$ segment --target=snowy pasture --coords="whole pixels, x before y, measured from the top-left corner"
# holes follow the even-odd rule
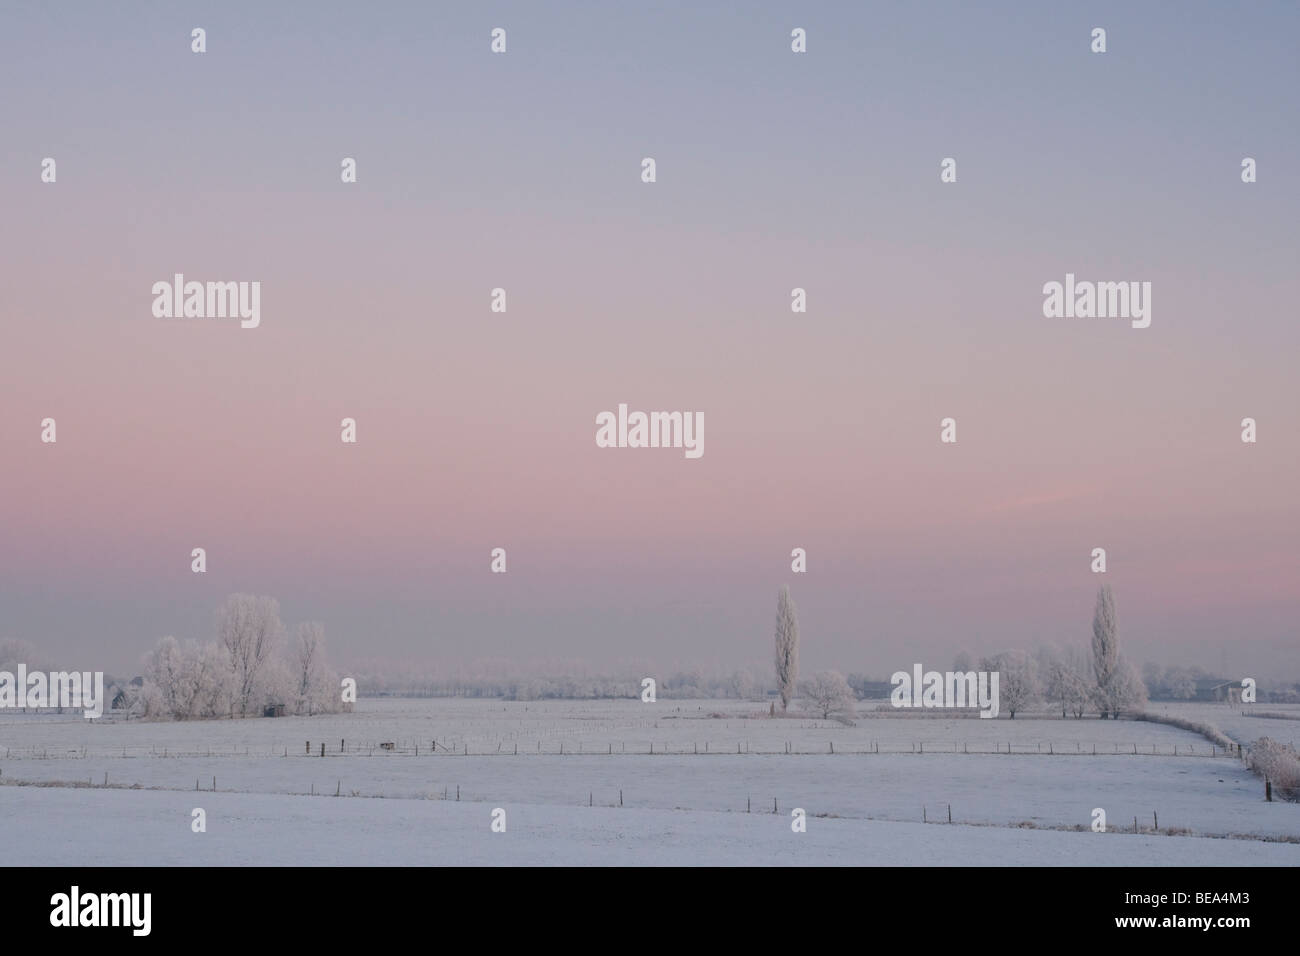
[[[801,717],[768,718],[766,704],[734,701],[535,701],[362,699],[354,713],[317,717],[157,723],[11,714],[0,717],[0,835],[25,863],[52,863],[50,847],[68,843],[69,862],[318,863],[863,863],[1300,864],[1300,804],[1264,801],[1262,783],[1237,760],[1190,731],[1151,722],[1060,719],[1059,712],[989,720],[861,706],[855,727]],[[1222,706],[1156,704],[1151,710],[1216,725],[1237,740],[1300,738],[1300,720],[1246,718]],[[490,832],[490,812],[499,806],[508,812],[507,834]],[[191,808],[207,810],[208,833],[190,833]],[[790,810],[806,809],[808,833],[791,833]],[[1095,807],[1106,809],[1108,834],[1088,830]],[[410,840],[411,827],[428,830],[428,841]],[[1300,707],[1269,706],[1300,718]]]
[[[435,801],[351,800],[260,794],[188,794],[160,791],[6,789],[0,800],[0,825],[15,865],[131,865],[135,864],[201,866],[268,865],[878,865],[896,866],[1053,864],[1111,866],[1171,865],[1286,866],[1300,864],[1300,848],[1290,844],[1141,835],[811,818],[806,833],[792,833],[789,815],[693,812],[659,809],[587,808],[507,804],[507,832],[489,832],[491,804]],[[195,805],[207,811],[208,832],[192,835],[188,820]]]

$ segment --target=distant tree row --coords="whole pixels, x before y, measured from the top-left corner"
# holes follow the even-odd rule
[[[640,696],[642,678],[653,673],[641,670],[616,676],[459,677],[455,678],[396,674],[386,668],[362,669],[358,672],[358,684],[366,696],[493,698],[520,701],[563,699],[581,700],[635,698]],[[706,676],[697,670],[672,672],[656,676],[656,697],[663,699],[759,699],[765,697],[769,689],[748,669],[738,669],[729,674]]]

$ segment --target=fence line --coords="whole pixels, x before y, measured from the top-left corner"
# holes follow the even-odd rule
[[[855,749],[830,741],[801,749],[792,742],[783,742],[781,750],[754,750],[747,741],[736,741],[735,751],[714,741],[693,741],[672,746],[651,741],[630,750],[624,740],[616,751],[612,742],[580,742],[576,750],[560,741],[557,749],[543,749],[543,741],[537,739],[535,748],[520,749],[517,741],[497,741],[494,749],[485,743],[474,749],[467,743],[444,744],[432,739],[428,748],[416,742],[340,745],[338,752],[327,748],[323,742],[309,741],[302,753],[282,745],[255,749],[247,747],[224,751],[179,751],[168,748],[140,748],[134,752],[91,754],[84,748],[51,753],[48,748],[5,749],[4,760],[112,759],[149,757],[165,759],[272,757],[280,758],[301,757],[312,759],[365,756],[464,757],[556,756],[571,757],[662,756],[888,756],[1003,755],[1057,757],[1092,756],[1147,756],[1200,758],[1239,757],[1243,751],[1240,744],[1227,748],[1216,745],[1111,743],[1100,746],[1076,741],[1073,750],[1059,741],[1024,743],[1009,742],[1006,750],[995,740],[990,750],[985,742],[955,741],[948,745],[934,741],[910,741],[905,750],[900,742],[883,747],[875,740],[869,749]]]

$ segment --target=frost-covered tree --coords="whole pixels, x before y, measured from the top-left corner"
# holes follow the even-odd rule
[[[752,672],[748,669],[737,669],[730,677],[727,682],[728,693],[737,698],[743,700],[753,697],[757,689],[757,682]]]
[[[823,719],[835,718],[845,720],[851,719],[855,713],[856,696],[845,677],[839,672],[831,670],[819,672],[801,683],[799,690],[806,710],[819,715]]]
[[[147,716],[176,720],[184,720],[217,716],[229,708],[229,668],[221,648],[214,644],[201,646],[192,640],[182,644],[173,637],[167,636],[160,640],[146,660],[145,671],[146,688],[140,696]]]
[[[970,654],[964,650],[958,652],[955,656],[953,663],[953,671],[959,673],[969,673],[973,668],[973,662]]]
[[[677,699],[702,699],[709,696],[706,690],[706,682],[699,668],[694,668],[688,671],[677,671],[667,676],[659,685],[657,692],[659,696]],[[587,698],[595,696],[592,681],[585,681],[586,689],[576,696]]]
[[[1151,692],[1163,691],[1162,672],[1158,664],[1149,660],[1143,663],[1141,672],[1144,683]]]
[[[173,636],[164,636],[151,652],[145,671],[145,678],[156,690],[156,694],[149,695],[151,709],[158,711],[157,715],[172,719],[181,719],[188,714],[188,699],[186,690],[188,666],[180,644]]]
[[[316,622],[304,622],[299,625],[295,644],[297,681],[296,694],[296,713],[313,713],[318,707],[324,675],[324,626]]]
[[[1068,692],[1069,670],[1063,659],[1055,655],[1045,655],[1040,663],[1043,695],[1048,700],[1060,705],[1062,719],[1067,716],[1068,708]]]
[[[231,698],[231,668],[229,658],[224,648],[213,641],[200,647],[194,670],[194,686],[193,703],[196,716],[207,718],[223,716],[230,712]]]
[[[1058,688],[1064,716],[1067,712],[1081,719],[1090,699],[1090,689],[1087,676],[1076,667],[1065,662],[1061,673]]]
[[[1143,710],[1149,696],[1141,676],[1139,669],[1120,654],[1107,686],[1098,690],[1098,701],[1099,709],[1110,714],[1112,718],[1116,718],[1122,713],[1130,713]]]
[[[1097,697],[1103,718],[1114,715],[1111,706],[1111,686],[1118,664],[1118,640],[1116,616],[1113,598],[1109,584],[1104,584],[1099,590],[1094,611],[1092,644],[1093,668]]]
[[[1081,720],[1092,698],[1092,677],[1087,653],[1079,647],[1069,646],[1064,651],[1063,658],[1068,668],[1067,695],[1067,704],[1070,714]]]
[[[1060,706],[1062,718],[1072,713],[1077,717],[1081,716],[1091,698],[1091,681],[1082,673],[1079,651],[1072,646],[1062,650],[1046,647],[1039,650],[1037,661],[1041,692],[1046,700]]]
[[[19,640],[8,639],[0,642],[0,670],[15,672],[19,664],[26,665],[29,671],[48,669],[38,657],[37,651],[29,643]]]
[[[232,709],[237,709],[241,715],[247,715],[256,701],[259,677],[266,667],[283,633],[278,602],[269,597],[257,597],[246,594],[234,594],[227,599],[218,616],[218,640],[229,656],[233,687]]]
[[[1277,789],[1280,795],[1292,799],[1300,799],[1300,755],[1294,746],[1268,737],[1262,737],[1249,746],[1247,760],[1252,770],[1264,777]]]
[[[344,708],[338,693],[338,677],[327,667],[322,625],[315,623],[300,624],[295,640],[283,646],[277,603],[273,599],[234,595],[220,609],[218,632],[221,641],[200,645],[191,640],[182,644],[172,637],[163,638],[144,661],[144,684],[132,705],[133,710],[150,718],[179,720],[257,714],[270,703],[291,705],[297,713],[336,712]]]
[[[775,630],[775,667],[778,690],[780,694],[783,710],[787,710],[789,702],[794,697],[798,675],[798,648],[799,636],[795,608],[789,594],[788,585],[783,585],[779,593]]]
[[[1024,710],[1039,697],[1037,670],[1033,658],[1024,651],[1013,650],[999,653],[990,658],[981,658],[980,671],[999,672],[999,700],[1000,708],[1007,711],[1013,720],[1017,712]]]
[[[1179,700],[1190,700],[1196,695],[1196,684],[1195,677],[1189,669],[1181,667],[1171,667],[1166,670],[1164,677],[1164,686],[1169,697]]]
[[[296,697],[299,676],[296,670],[296,662],[286,654],[273,657],[267,660],[259,672],[250,701],[250,712],[257,716],[267,704],[287,705],[292,711]]]

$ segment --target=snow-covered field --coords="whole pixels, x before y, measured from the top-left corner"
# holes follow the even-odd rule
[[[490,832],[491,803],[388,800],[349,800],[261,794],[190,794],[156,791],[86,791],[7,788],[0,802],[0,825],[14,865],[327,865],[1052,865],[1297,865],[1300,848],[1292,844],[1137,835],[811,818],[805,833],[792,833],[787,815],[505,804],[507,832]],[[191,834],[189,821],[195,805],[207,811],[208,832]]]
[[[1192,733],[1157,723],[1019,715],[1016,720],[940,717],[861,706],[857,727],[803,718],[770,719],[763,704],[732,701],[507,702],[492,700],[362,700],[352,715],[179,723],[89,722],[72,716],[0,716],[0,837],[15,864],[265,863],[617,863],[1214,864],[1300,864],[1300,805],[1263,800],[1263,785],[1239,761]],[[1152,710],[1216,725],[1235,739],[1300,739],[1300,721],[1251,718],[1221,706],[1156,704]],[[1110,833],[1089,831],[1096,807],[1105,808]],[[807,833],[792,833],[790,810],[807,810]],[[191,833],[191,809],[207,813],[207,833]],[[506,810],[507,833],[490,832],[491,811]],[[1300,717],[1300,707],[1267,707]],[[1150,834],[1157,813],[1161,834]]]

